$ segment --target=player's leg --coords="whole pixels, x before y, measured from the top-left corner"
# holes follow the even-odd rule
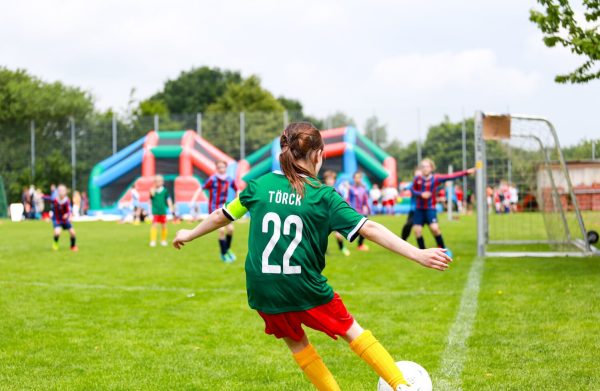
[[[226,262],[230,262],[231,260],[229,256],[227,254],[228,249],[227,248],[226,235],[226,231],[224,227],[218,230],[219,235],[218,237],[220,252],[220,257],[222,261]]]
[[[73,227],[72,226],[68,229],[70,236],[70,247],[72,251],[78,251],[78,249],[76,245],[76,233]]]
[[[396,365],[394,360],[387,350],[383,346],[373,335],[370,331],[363,329],[355,320],[347,333],[343,337],[349,344],[351,349],[362,359],[381,377],[395,390],[402,384],[408,384],[402,373]]]
[[[419,248],[421,249],[425,249],[425,243],[424,239],[422,235],[423,227],[421,224],[415,224],[413,227],[413,231]]]
[[[402,229],[402,231],[401,236],[403,240],[407,240],[410,235],[411,232],[413,227],[413,220],[414,212],[410,211],[407,217],[407,219]]]
[[[151,226],[150,235],[150,245],[151,247],[155,247],[156,245],[157,235],[158,223],[153,221]]]
[[[52,247],[55,251],[59,249],[59,238],[62,231],[62,228],[59,226],[55,226],[53,230],[53,243]]]
[[[344,238],[339,232],[335,232],[335,235],[336,239],[339,249],[345,256],[349,256],[350,255],[350,251],[349,250],[346,246],[344,242]]]
[[[288,337],[283,338],[289,349],[290,349],[295,360],[305,374],[318,390],[323,391],[339,391],[340,389],[335,379],[312,344],[311,345],[305,333],[302,338],[298,341]]]
[[[167,222],[165,221],[163,222],[161,222],[161,246],[162,246],[166,247],[168,244],[167,239],[168,233]]]
[[[233,237],[234,228],[234,224],[230,223],[225,227],[225,231],[226,235],[225,237],[227,249],[227,254],[231,259],[232,261],[236,259],[236,256],[231,249],[231,245]]]
[[[434,222],[429,224],[429,228],[436,241],[437,245],[441,248],[445,248],[445,244],[442,235],[441,230],[438,223]]]
[[[369,247],[364,243],[365,239],[366,238],[361,235],[359,235],[358,240],[358,250],[361,251],[369,251]],[[364,215],[364,217],[369,217],[366,215]]]

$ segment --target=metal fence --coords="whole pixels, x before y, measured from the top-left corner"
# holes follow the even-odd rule
[[[66,118],[62,120],[42,123],[30,121],[13,130],[11,137],[0,146],[3,151],[3,166],[7,172],[6,180],[11,188],[12,201],[16,201],[17,186],[40,182],[42,176],[51,176],[55,178],[69,178],[66,184],[73,190],[85,190],[91,170],[95,164],[137,140],[151,130],[165,131],[190,129],[196,131],[217,147],[235,159],[243,158],[274,138],[289,121],[303,119],[299,113],[279,112],[244,112],[240,113],[201,113],[146,116],[126,119],[117,115],[105,116],[98,115],[81,120]]]

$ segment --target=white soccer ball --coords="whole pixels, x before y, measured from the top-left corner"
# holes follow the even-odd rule
[[[410,386],[410,391],[432,391],[432,381],[427,371],[423,367],[416,363],[411,361],[400,361],[395,363],[401,371]],[[378,384],[378,391],[395,391],[380,377]]]

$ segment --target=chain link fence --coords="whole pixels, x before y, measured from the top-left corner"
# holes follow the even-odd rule
[[[60,120],[41,123],[34,121],[25,121],[10,133],[14,135],[0,139],[0,148],[3,152],[0,161],[6,186],[9,202],[20,201],[20,195],[24,187],[34,184],[47,192],[51,183],[63,182],[73,190],[86,191],[90,172],[94,165],[144,136],[151,130],[165,131],[184,130],[194,130],[236,160],[245,157],[276,137],[290,120],[303,120],[302,114],[283,112],[251,112],[227,113],[202,113],[144,116],[127,119],[117,115],[97,115],[90,118],[81,119],[65,118]]]

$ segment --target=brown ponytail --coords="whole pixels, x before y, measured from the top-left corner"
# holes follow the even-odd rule
[[[295,122],[289,124],[283,132],[280,139],[281,153],[279,157],[281,169],[289,181],[296,193],[302,196],[304,195],[304,183],[311,183],[306,179],[309,177],[315,178],[316,173],[312,173],[307,170],[298,163],[301,160],[308,160],[312,153],[324,150],[324,144],[322,138],[318,129],[308,122]]]

